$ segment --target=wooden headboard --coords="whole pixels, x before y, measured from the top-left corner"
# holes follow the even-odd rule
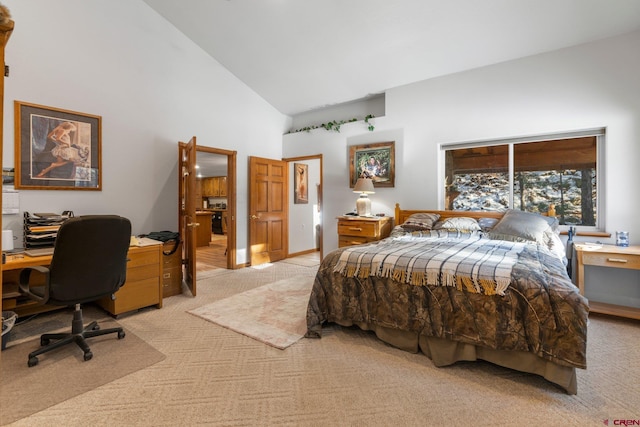
[[[409,216],[415,213],[435,213],[439,214],[441,219],[444,219],[454,217],[470,217],[478,219],[481,218],[494,218],[499,219],[503,217],[504,212],[486,211],[465,211],[443,210],[405,210],[401,209],[399,203],[396,203],[395,210],[395,225],[402,225]]]

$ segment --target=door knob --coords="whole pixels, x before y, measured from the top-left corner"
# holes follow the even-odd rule
[[[190,227],[197,227],[201,224],[197,223],[188,223],[187,226]]]
[[[251,217],[249,218],[254,219],[258,219],[259,217],[255,215],[251,215]]]

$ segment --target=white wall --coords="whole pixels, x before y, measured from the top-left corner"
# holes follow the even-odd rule
[[[5,0],[15,20],[15,29],[6,49],[6,62],[11,66],[11,76],[5,80],[3,167],[13,167],[13,101],[17,100],[102,116],[103,191],[99,192],[57,191],[22,191],[20,195],[21,212],[73,210],[76,215],[98,213],[115,213],[131,218],[135,234],[166,229],[177,230],[177,141],[187,141],[195,134],[198,144],[238,151],[237,185],[238,263],[246,262],[247,232],[247,172],[249,155],[278,159],[282,157],[281,135],[290,128],[291,120],[277,111],[140,0],[31,0],[27,1]],[[2,227],[21,235],[21,215],[4,215]]]
[[[339,134],[322,130],[285,135],[283,146],[285,157],[318,152],[325,154],[325,193],[324,248],[326,252],[337,247],[335,232],[335,216],[351,210],[355,199],[348,186],[348,145],[396,140],[396,187],[381,189],[371,196],[373,211],[393,214],[394,203],[399,202],[403,208],[438,208],[438,186],[443,172],[438,169],[439,144],[550,133],[600,127],[606,127],[606,192],[605,230],[614,234],[613,239],[600,239],[613,244],[616,230],[630,230],[631,244],[640,244],[640,222],[635,218],[640,210],[640,194],[636,186],[640,178],[640,48],[640,31],[631,34],[434,79],[388,90],[386,94],[386,117],[375,119],[376,130],[369,133],[361,122],[344,126]]]

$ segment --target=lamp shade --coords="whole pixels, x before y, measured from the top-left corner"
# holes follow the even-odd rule
[[[371,179],[367,178],[358,178],[353,190],[354,193],[370,194],[374,194],[375,192],[373,182]]]

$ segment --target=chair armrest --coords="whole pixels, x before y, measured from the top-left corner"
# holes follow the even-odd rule
[[[49,284],[50,270],[43,266],[34,266],[30,267],[24,267],[20,273],[19,280],[19,288],[23,293],[28,294],[32,298],[41,303],[46,303],[49,298]],[[30,278],[33,271],[43,275],[44,277],[44,285],[33,286],[39,288],[43,288],[42,295],[33,292],[30,285]]]

